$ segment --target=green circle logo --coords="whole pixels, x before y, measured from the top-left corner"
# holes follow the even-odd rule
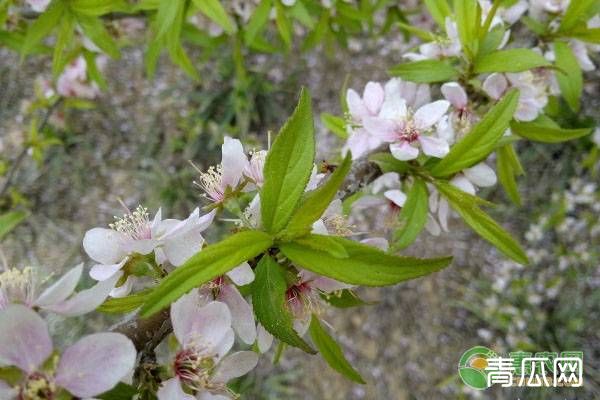
[[[463,353],[458,365],[458,373],[464,383],[471,388],[478,390],[482,390],[488,388],[487,379],[487,373],[485,370],[488,364],[487,360],[490,358],[495,358],[499,356],[489,348],[483,346],[476,346]]]

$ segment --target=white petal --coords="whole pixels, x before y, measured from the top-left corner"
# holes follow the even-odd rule
[[[396,140],[397,136],[396,132],[398,131],[398,125],[395,121],[378,117],[368,117],[363,120],[363,126],[365,131],[369,134],[379,139],[380,141],[389,142]]]
[[[215,346],[209,349],[210,356],[216,354],[218,360],[224,357],[230,351],[234,344],[235,340],[235,335],[233,329],[228,328],[223,337],[221,341]]]
[[[382,105],[384,98],[384,92],[383,88],[380,83],[374,82],[368,82],[364,90],[363,99],[364,104],[366,108],[367,108],[371,115],[376,115],[379,111]]]
[[[427,129],[429,128],[439,121],[442,116],[446,113],[450,105],[449,101],[443,100],[439,100],[427,104],[421,107],[415,112],[414,117],[415,125],[417,129]]]
[[[247,344],[251,344],[255,342],[256,338],[256,328],[253,311],[251,307],[245,299],[241,295],[235,286],[231,285],[224,285],[221,289],[217,299],[226,303],[231,313],[232,321],[232,327],[242,341]]]
[[[369,238],[361,240],[361,243],[374,247],[375,247],[383,251],[388,251],[389,247],[389,243],[387,239],[380,237],[377,237],[373,238]]]
[[[312,224],[311,229],[311,233],[316,234],[325,235],[329,235],[329,232],[323,220],[324,219],[318,219]]]
[[[449,209],[449,205],[448,201],[444,199],[440,199],[439,207],[438,212],[438,217],[440,225],[443,230],[447,232],[449,231],[447,221],[448,221]]]
[[[94,265],[91,269],[89,275],[94,279],[99,281],[103,281],[108,279],[114,276],[117,272],[121,270],[121,269],[127,261],[127,259],[124,259],[119,262],[120,263],[108,265],[100,264]]]
[[[242,376],[246,374],[256,367],[258,360],[258,355],[251,351],[240,351],[227,356],[220,362],[217,368],[213,379],[216,382],[225,383],[235,378]]]
[[[131,291],[133,287],[133,284],[136,279],[134,276],[130,275],[123,284],[117,287],[115,287],[110,291],[109,296],[115,298],[121,298],[127,296]]]
[[[363,119],[362,118],[368,115],[368,111],[358,93],[352,89],[348,89],[346,96],[346,101],[348,108],[349,112],[353,118],[359,122]]]
[[[448,154],[449,150],[449,145],[444,139],[437,137],[421,135],[419,137],[419,142],[421,145],[424,154],[434,157],[441,158]]]
[[[17,399],[18,391],[17,389],[10,386],[5,382],[1,380],[0,381],[0,399],[11,400],[15,400]]]
[[[346,284],[330,278],[321,276],[318,276],[310,282],[310,286],[320,290],[326,293],[330,293],[336,291],[344,289],[348,289],[353,287],[353,285]]]
[[[228,308],[224,303],[215,301],[209,303],[201,306],[205,300],[200,297],[198,291],[195,290],[184,296],[172,305],[171,310],[171,318],[173,326],[173,330],[179,342],[185,347],[199,340],[204,347],[211,348],[219,344],[230,329],[231,325],[231,314]]]
[[[259,323],[257,327],[257,345],[260,353],[265,353],[271,348],[274,338],[263,326]]]
[[[140,240],[129,240],[123,245],[123,249],[129,254],[133,253],[137,253],[145,255],[149,254],[154,251],[154,249],[159,243],[154,239],[142,239]]]
[[[47,289],[45,289],[35,302],[35,305],[43,307],[60,302],[68,298],[74,291],[81,277],[83,269],[83,264],[79,264],[64,275]]]
[[[389,148],[392,155],[397,159],[403,161],[411,160],[417,158],[419,153],[418,148],[411,146],[408,142],[402,141],[404,142],[390,144]]]
[[[504,75],[499,73],[494,73],[487,77],[483,84],[483,90],[493,99],[499,99],[504,93],[507,89],[508,83]]]
[[[464,109],[467,105],[467,95],[461,85],[456,82],[449,82],[442,85],[441,91],[444,96],[455,108],[460,109]]]
[[[35,371],[50,355],[53,347],[46,323],[39,315],[30,309],[22,305],[17,304],[13,304],[0,311],[0,366],[15,366],[28,373]]]
[[[373,194],[380,193],[383,189],[387,189],[396,188],[400,186],[400,178],[398,173],[394,172],[389,172],[382,175],[374,180],[371,185]]]
[[[179,378],[175,377],[163,382],[159,389],[157,393],[158,400],[197,400],[194,396],[188,394],[183,391]]]
[[[247,285],[254,281],[255,276],[253,270],[247,262],[244,262],[237,267],[231,270],[226,274],[232,282],[239,286]]]
[[[122,275],[121,271],[107,280],[101,281],[91,288],[80,291],[70,298],[64,301],[44,307],[45,309],[68,317],[79,316],[90,312],[94,310],[102,304],[108,296],[110,292],[114,289],[116,284]]]
[[[480,163],[472,167],[463,170],[464,175],[474,184],[480,187],[490,187],[496,184],[497,180],[496,174],[493,169],[484,163]]]
[[[223,190],[228,186],[232,188],[236,188],[248,163],[248,160],[241,143],[238,139],[233,139],[226,136],[224,139],[224,143],[222,146],[222,178]]]
[[[385,119],[399,119],[397,120],[405,119],[407,115],[407,107],[406,100],[402,96],[399,86],[391,85],[390,86],[386,94],[386,97],[379,114],[378,117]],[[400,84],[396,82],[396,84]]]
[[[470,194],[475,195],[476,191],[476,190],[472,183],[463,175],[458,175],[451,179],[450,182],[451,184],[463,191]]]
[[[55,379],[58,385],[68,390],[71,394],[82,398],[95,396],[111,389],[134,368],[136,359],[136,351],[132,342],[124,335],[117,333],[110,333],[106,332],[89,335],[84,337],[64,351],[57,367]]]
[[[185,263],[192,256],[201,251],[204,240],[199,230],[191,230],[173,237],[170,237],[164,241],[162,248],[164,254],[170,263],[174,266],[179,266]]]
[[[83,245],[84,249],[90,258],[102,264],[114,264],[119,262],[128,254],[122,249],[127,240],[125,235],[112,229],[98,228],[94,228],[86,232],[83,241]]]
[[[391,201],[396,205],[399,207],[403,207],[406,201],[407,197],[405,193],[404,193],[400,190],[389,190],[385,192],[384,191],[384,196]]]

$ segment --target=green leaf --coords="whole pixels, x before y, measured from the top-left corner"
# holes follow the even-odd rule
[[[304,194],[297,209],[294,213],[284,231],[287,238],[295,237],[310,232],[312,224],[321,217],[334,198],[350,169],[352,161],[351,154],[348,152],[341,165],[338,166],[324,184],[322,184],[316,189]]]
[[[502,25],[497,25],[487,32],[481,42],[480,46],[479,55],[487,54],[496,51],[502,42],[505,36],[506,30]]]
[[[390,69],[389,73],[394,76],[398,76],[405,80],[420,83],[428,83],[452,81],[458,79],[459,73],[455,68],[446,61],[432,60],[421,60],[423,61],[408,62],[400,64]]]
[[[339,258],[347,258],[348,254],[344,246],[339,243],[331,236],[326,236],[324,235],[316,237],[312,235],[307,235],[300,238],[296,238],[294,242],[310,248],[314,250],[322,251],[327,253],[334,257]]]
[[[568,37],[574,38],[590,43],[600,44],[600,28],[593,28],[581,27],[569,33]]]
[[[126,1],[120,0],[69,0],[69,7],[74,13],[82,15],[95,17],[114,12],[125,12],[129,11],[129,7]]]
[[[156,15],[156,22],[157,32],[156,36],[159,38],[164,37],[172,29],[184,7],[185,3],[183,0],[161,0]]]
[[[66,57],[68,47],[73,41],[75,26],[75,20],[73,15],[68,11],[63,14],[61,19],[54,47],[52,70],[52,74],[55,79],[58,76],[68,62],[67,55]]]
[[[120,57],[119,49],[113,38],[106,29],[101,19],[96,17],[78,16],[77,20],[85,35],[100,49],[111,57],[117,59]]]
[[[376,304],[372,302],[367,302],[358,297],[354,292],[348,289],[344,289],[330,293],[322,293],[321,298],[331,305],[338,308],[349,308]]]
[[[118,298],[110,298],[105,301],[102,305],[97,308],[98,311],[109,314],[118,313],[128,313],[133,311],[137,309],[142,306],[146,299],[149,293],[151,293],[151,289],[147,289],[124,297]]]
[[[247,45],[249,45],[253,43],[256,37],[264,28],[268,21],[272,6],[272,0],[262,0],[255,9],[247,24],[245,28],[244,35],[244,40]]]
[[[218,0],[193,0],[194,5],[205,15],[214,22],[219,25],[229,34],[235,34],[236,28],[234,23],[221,4]]]
[[[481,20],[481,9],[477,0],[454,0],[455,17],[460,41],[466,54],[469,59],[474,59],[478,51],[478,45],[479,31]]]
[[[501,251],[504,255],[521,264],[528,264],[529,262],[525,253],[518,243],[513,239],[513,235],[504,230],[501,226],[475,204],[471,202],[466,202],[462,200],[464,198],[463,193],[460,189],[448,184],[443,185],[436,181],[436,186],[440,192],[448,201],[452,207],[474,231]]]
[[[592,17],[589,12],[596,3],[596,0],[578,0],[574,1],[571,1],[563,17],[559,27],[559,32],[568,32],[575,28],[580,24],[587,25],[587,21]]]
[[[343,118],[335,116],[331,114],[327,113],[321,113],[320,117],[321,121],[326,128],[335,134],[339,137],[343,139],[348,139],[348,133],[346,129],[346,122]]]
[[[345,258],[334,257],[327,252],[316,250],[298,243],[284,243],[280,245],[280,249],[295,265],[327,277],[351,284],[370,286],[385,286],[420,277],[439,270],[447,266],[452,259],[451,257],[427,259],[421,259],[410,257],[401,257],[388,254],[376,248],[355,242],[339,237],[329,237],[343,246],[349,256]],[[313,235],[317,241],[323,235]]]
[[[261,203],[262,223],[265,230],[274,233],[281,231],[288,223],[297,206],[311,175],[315,154],[315,147],[314,130],[310,96],[306,89],[302,89],[297,107],[280,131],[267,155],[264,168],[264,183],[261,193]]]
[[[519,122],[513,121],[510,125],[512,132],[527,139],[534,141],[548,143],[559,143],[579,138],[591,134],[592,128],[569,129],[565,129],[558,127],[552,127],[537,120],[530,122]]]
[[[87,72],[89,76],[92,81],[96,82],[100,89],[105,90],[107,89],[108,85],[97,66],[96,59],[96,54],[90,51],[84,50],[83,53],[84,58],[86,61]],[[71,106],[77,106],[75,105],[71,103]],[[70,98],[66,100],[71,100]]]
[[[312,315],[309,330],[311,338],[321,354],[330,367],[352,381],[362,384],[366,383],[361,376],[351,365],[344,356],[343,352],[338,344],[327,332],[321,325],[318,319],[315,315]]]
[[[322,42],[329,28],[329,24],[330,14],[329,10],[323,9],[319,20],[316,26],[311,30],[309,32],[302,46],[302,50],[305,51],[309,50],[313,48],[318,44]]]
[[[513,146],[510,144],[499,148],[497,151],[497,165],[498,177],[500,182],[508,196],[514,204],[519,206],[521,205],[521,201],[516,180],[516,176],[523,174],[524,172],[518,158]]]
[[[259,262],[255,271],[255,279],[252,285],[253,287],[252,296],[253,308],[257,319],[267,331],[280,340],[288,344],[299,348],[308,353],[316,353],[296,332],[293,327],[293,317],[287,305],[287,300],[286,293],[288,288],[282,267],[268,255],[264,255]]]
[[[149,295],[141,310],[142,317],[148,317],[164,308],[192,289],[224,274],[242,263],[255,257],[270,247],[273,241],[269,235],[259,231],[243,231],[232,235],[220,242],[206,247],[168,275]]]
[[[138,393],[135,387],[121,382],[119,382],[114,388],[108,391],[103,394],[96,396],[99,400],[131,400]]]
[[[285,8],[280,2],[276,2],[276,17],[275,21],[280,36],[285,45],[286,49],[290,49],[292,45],[293,29],[292,24],[288,17],[287,17]]]
[[[451,10],[447,0],[424,0],[425,5],[429,12],[440,28],[445,29],[445,19],[451,15]]]
[[[514,49],[499,50],[479,56],[475,62],[474,73],[505,72],[520,72],[535,68],[552,66],[543,56],[532,50],[523,48],[518,48]]]
[[[28,214],[24,211],[11,211],[0,215],[0,241],[11,231],[24,220],[27,218]]]
[[[407,162],[399,160],[387,152],[383,152],[379,153],[374,153],[369,156],[369,161],[375,163],[383,173],[392,172],[404,173],[404,172],[408,171],[409,165]]]
[[[448,176],[474,165],[485,158],[494,150],[496,142],[501,138],[508,127],[518,104],[519,92],[515,89],[511,89],[497,104],[492,107],[478,124],[474,126],[468,134],[461,140],[453,146],[448,154],[430,169],[433,176],[438,177],[443,177]]]
[[[580,107],[580,100],[583,88],[583,76],[581,68],[577,59],[568,44],[561,41],[554,41],[554,50],[556,58],[556,65],[559,69],[555,74],[562,94],[568,105],[574,112],[578,112]]]
[[[427,187],[424,181],[416,177],[408,194],[407,199],[399,214],[399,221],[401,226],[394,234],[394,247],[400,249],[406,248],[415,240],[427,222],[428,208],[428,194]]]
[[[54,28],[59,22],[63,14],[67,9],[62,1],[52,1],[47,10],[38,17],[29,27],[21,49],[21,53],[23,56],[29,54],[33,48],[37,45],[46,37],[47,37]]]

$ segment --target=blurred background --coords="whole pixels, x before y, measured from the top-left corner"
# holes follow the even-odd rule
[[[499,204],[491,213],[523,243],[532,262],[525,267],[506,260],[455,218],[450,233],[434,238],[425,233],[406,252],[423,256],[454,254],[454,264],[442,272],[398,286],[380,289],[360,289],[358,294],[374,304],[352,309],[328,309],[325,320],[334,328],[348,356],[369,383],[363,386],[352,384],[328,368],[323,361],[294,349],[286,351],[277,366],[271,363],[272,353],[263,358],[257,370],[238,384],[244,398],[253,399],[576,399],[600,399],[600,168],[598,143],[586,138],[558,145],[524,143],[517,146],[527,173],[519,181],[524,206],[518,208],[511,204],[499,188],[488,190],[483,196]],[[384,36],[356,35],[343,46],[322,46],[306,53],[269,54],[245,54],[243,75],[236,68],[229,45],[210,52],[191,48],[189,52],[199,69],[201,81],[194,81],[165,59],[160,59],[154,80],[145,77],[143,39],[129,43],[118,60],[110,60],[104,68],[107,87],[93,102],[81,101],[54,110],[38,140],[39,146],[22,156],[11,183],[1,200],[3,206],[28,210],[30,217],[0,243],[3,265],[13,267],[36,266],[56,275],[82,261],[88,262],[80,245],[86,229],[111,223],[114,215],[122,214],[119,198],[131,208],[143,203],[152,213],[160,206],[167,217],[183,218],[202,202],[199,191],[192,184],[196,173],[187,161],[191,160],[203,169],[220,161],[220,147],[224,134],[241,138],[247,148],[265,148],[269,131],[276,132],[293,108],[301,85],[311,89],[319,140],[319,161],[338,156],[343,141],[325,129],[317,116],[323,112],[341,115],[340,97],[345,85],[360,90],[368,80],[387,80],[386,68],[401,62],[401,52],[411,46],[397,30]],[[463,352],[474,345],[484,345],[506,355],[509,351],[584,351],[585,389],[507,389],[478,392],[467,390],[456,374],[458,361]],[[47,107],[36,107],[44,79],[50,79],[50,58],[32,57],[21,63],[16,53],[0,48],[0,184],[4,183],[26,140],[31,140],[32,126],[39,126],[46,116]],[[116,321],[100,315],[67,321],[58,333],[63,341]],[[600,115],[600,76],[594,72],[587,75],[583,114],[596,120]],[[208,240],[219,238],[215,228]]]

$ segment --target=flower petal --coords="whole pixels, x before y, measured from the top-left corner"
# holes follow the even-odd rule
[[[90,276],[94,279],[99,281],[103,281],[108,279],[114,276],[124,265],[127,261],[127,257],[118,263],[109,265],[99,264],[93,266],[90,271]]]
[[[504,75],[499,73],[493,73],[485,79],[482,89],[493,99],[499,99],[504,93],[508,87],[508,82]]]
[[[389,248],[389,244],[388,240],[382,237],[375,237],[373,238],[369,238],[361,240],[361,243],[377,248],[383,251],[387,252]]]
[[[463,191],[470,194],[475,195],[476,191],[476,189],[470,181],[463,175],[458,175],[451,179],[450,181],[450,185],[451,184]]]
[[[416,111],[414,115],[414,119],[415,125],[417,129],[427,129],[434,125],[437,121],[438,122],[447,111],[450,105],[449,101],[443,100],[438,100],[422,106]]]
[[[252,269],[248,263],[244,262],[237,267],[231,270],[226,274],[232,282],[239,286],[247,285],[254,281],[255,275]]]
[[[394,120],[377,117],[368,117],[363,120],[363,126],[365,131],[369,134],[377,138],[382,141],[387,142],[392,142],[396,140],[398,135],[396,133],[398,130],[398,124]]]
[[[274,338],[263,326],[259,323],[257,327],[257,344],[260,354],[265,353],[271,348]]]
[[[127,254],[123,249],[127,239],[125,235],[112,229],[98,228],[94,228],[86,232],[83,241],[83,245],[84,249],[90,258],[99,263],[104,264],[114,264],[120,262]]]
[[[384,191],[384,196],[389,200],[399,207],[403,207],[406,201],[407,197],[405,193],[404,194],[401,190],[395,189],[397,190],[389,190],[385,192]]]
[[[35,305],[42,307],[60,302],[68,298],[74,291],[81,277],[83,269],[83,263],[81,263],[62,276],[62,277],[49,287],[45,289],[35,302]]]
[[[1,380],[0,381],[0,399],[11,400],[16,400],[17,398],[18,393],[17,389],[9,385],[5,382]]]
[[[110,292],[114,289],[116,284],[122,275],[122,272],[119,272],[106,280],[98,282],[96,285],[88,289],[83,290],[77,293],[69,299],[61,302],[44,307],[45,309],[61,315],[70,317],[83,315],[92,311],[101,305],[108,296]]]
[[[75,396],[84,398],[95,396],[111,389],[134,368],[136,359],[136,350],[132,342],[123,334],[106,332],[85,336],[63,352],[56,370],[55,380],[58,385],[66,389]]]
[[[381,84],[376,82],[368,82],[364,89],[363,98],[363,102],[365,106],[371,115],[376,115],[379,111],[382,105],[384,98],[384,90]]]
[[[444,96],[452,105],[454,107],[458,109],[464,109],[467,105],[467,95],[465,91],[459,83],[455,82],[449,82],[442,85],[441,91]]]
[[[448,142],[441,138],[437,137],[420,135],[419,138],[419,142],[421,145],[424,154],[434,157],[441,158],[448,154],[449,150],[449,146]]]
[[[392,155],[397,159],[403,161],[411,160],[417,158],[419,153],[418,148],[411,146],[408,142],[404,141],[403,142],[395,143],[390,144],[389,148]]]
[[[159,389],[157,393],[158,400],[196,400],[195,397],[184,392],[181,386],[181,383],[178,377],[175,377],[163,382]]]
[[[497,181],[496,175],[493,169],[484,163],[480,163],[472,167],[463,170],[464,175],[474,184],[479,187],[490,187],[495,185]]]
[[[447,232],[449,232],[447,220],[448,222],[449,209],[449,205],[448,201],[444,199],[440,199],[438,211],[438,215],[439,223],[442,229]]]
[[[349,112],[353,118],[359,122],[363,120],[361,119],[369,114],[369,113],[360,96],[356,91],[352,89],[348,89],[346,96],[346,104],[347,102]]]
[[[227,136],[225,136],[222,148],[222,190],[227,187],[236,188],[248,163],[248,160],[241,143],[238,139],[233,139]]]
[[[213,378],[215,382],[226,383],[232,379],[245,375],[250,371],[255,368],[258,362],[258,356],[255,352],[249,351],[241,351],[239,352],[233,353],[227,356],[221,361],[217,367],[215,374]]]
[[[438,236],[441,232],[440,226],[433,216],[430,214],[428,214],[428,218],[425,227],[428,232],[432,235],[434,236]]]
[[[13,304],[0,311],[0,365],[7,366],[15,366],[26,372],[30,373],[36,370],[50,355],[53,347],[46,323],[38,314],[25,306],[18,304]]]
[[[191,257],[200,251],[204,242],[204,239],[199,230],[194,229],[179,235],[171,237],[165,240],[162,246],[162,249],[168,261],[174,266],[179,266],[183,264]]]
[[[231,313],[232,321],[232,327],[242,341],[247,344],[252,344],[256,339],[256,328],[253,311],[251,307],[245,299],[241,295],[234,285],[224,285],[221,289],[217,299],[226,303]]]

